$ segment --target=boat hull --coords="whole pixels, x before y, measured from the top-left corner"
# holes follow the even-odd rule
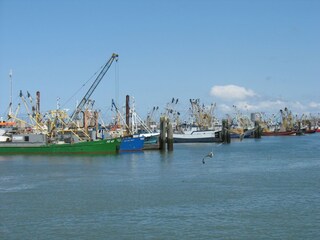
[[[194,131],[190,133],[174,133],[173,135],[173,139],[174,143],[204,143],[217,142],[221,142],[220,133],[220,131],[212,131],[208,130],[210,131]]]
[[[312,134],[317,132],[317,129],[309,129],[311,130],[307,130],[303,131],[303,133],[308,134]]]
[[[174,143],[204,143],[217,142],[221,142],[221,140],[214,137],[198,138],[187,138],[175,137],[174,139]]]
[[[107,139],[105,140],[92,141],[84,142],[73,143],[55,144],[46,144],[42,145],[34,144],[25,144],[5,143],[0,144],[0,155],[25,155],[29,154],[34,155],[42,154],[47,155],[56,155],[85,154],[115,154],[119,151],[121,139]]]
[[[144,139],[144,143],[145,145],[152,144],[156,144],[160,141],[159,140],[160,133],[142,133],[138,136],[140,136],[144,137],[145,141]]]
[[[297,135],[297,132],[295,131],[286,131],[282,132],[278,131],[280,132],[262,132],[262,136],[293,136]]]
[[[126,137],[122,138],[120,146],[120,152],[140,151],[142,151],[144,146],[144,137]]]
[[[249,138],[253,137],[252,134],[253,133],[243,134],[245,135],[234,133],[230,133],[230,138]]]

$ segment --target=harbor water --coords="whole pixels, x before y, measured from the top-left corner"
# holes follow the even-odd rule
[[[260,139],[246,139],[223,145],[213,144],[175,144],[173,152],[150,151],[103,156],[65,156],[61,157],[39,156],[0,156],[0,239],[231,239],[320,239],[320,133],[301,136],[267,137]],[[206,157],[204,165],[201,160],[212,150],[214,154],[213,158]]]

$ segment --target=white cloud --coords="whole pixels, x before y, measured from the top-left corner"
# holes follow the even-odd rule
[[[251,102],[243,101],[239,101],[234,104],[237,108],[238,109],[243,112],[247,111],[252,112],[262,112],[260,111],[267,112],[276,112],[286,107],[287,103],[284,102],[280,100],[275,100],[277,101],[259,101]]]
[[[294,115],[300,115],[310,113],[315,113],[315,110],[320,109],[320,103],[312,102],[308,104],[301,103],[300,101],[294,101],[272,100],[267,100],[259,101],[258,99],[254,99],[254,101],[236,101],[231,104],[221,103],[217,103],[217,110],[221,114],[234,114],[235,111],[232,105],[235,105],[238,110],[244,114],[247,114],[257,112],[262,112],[268,114],[275,114],[279,113],[280,109],[288,108]]]
[[[287,103],[281,100],[267,100],[265,101],[261,101],[254,105],[256,105],[258,109],[263,109],[263,111],[278,111],[286,107]]]
[[[213,86],[210,92],[211,96],[217,97],[217,104],[216,113],[225,115],[226,114],[235,114],[235,110],[233,107],[234,104],[238,110],[245,114],[257,112],[262,112],[266,114],[278,114],[281,109],[287,108],[295,115],[303,115],[301,114],[320,112],[320,102],[314,101],[310,102],[306,102],[295,100],[291,101],[285,100],[281,97],[277,99],[271,98],[267,96],[262,96],[258,93],[256,93],[252,90],[242,87],[234,85],[223,85],[219,86]]]
[[[211,89],[210,94],[213,96],[226,100],[243,100],[249,97],[253,97],[258,95],[253,91],[253,90],[238,86],[234,85],[226,85],[222,86],[213,86]]]
[[[221,112],[225,114],[230,113],[233,111],[232,107],[226,104],[218,104],[217,107],[217,109]]]
[[[320,110],[320,103],[312,102],[311,102],[307,105],[311,108],[319,108]]]

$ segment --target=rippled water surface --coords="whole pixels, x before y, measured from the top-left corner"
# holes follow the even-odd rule
[[[0,157],[0,239],[319,239],[320,232],[320,133],[302,136],[288,137],[265,137],[259,140],[246,139],[241,142],[235,141],[228,145],[200,144],[175,144],[173,153],[153,151],[104,156],[47,157],[41,156],[12,156]],[[215,152],[214,157],[205,159],[204,165],[201,159],[211,151]]]

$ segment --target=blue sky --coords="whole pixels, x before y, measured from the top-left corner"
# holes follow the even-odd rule
[[[260,111],[274,113],[286,107],[297,113],[320,113],[319,79],[320,73],[320,1],[304,0],[228,0],[224,1],[206,0],[138,0],[134,1],[128,0],[109,1],[105,0],[45,0],[0,0],[0,77],[2,93],[0,97],[0,114],[4,115],[7,111],[10,97],[10,82],[9,73],[12,68],[14,105],[19,101],[18,95],[20,90],[34,94],[38,89],[41,93],[41,107],[42,111],[56,108],[56,99],[60,97],[60,103],[63,108],[74,109],[76,102],[80,100],[91,85],[92,81],[83,86],[90,78],[109,59],[113,52],[120,54],[118,64],[113,64],[93,95],[97,107],[103,111],[110,109],[112,98],[123,105],[127,94],[134,97],[139,114],[145,116],[155,105],[162,109],[173,97],[180,99],[177,108],[184,112],[189,108],[189,99],[199,98],[202,104],[217,103],[216,112],[219,117],[232,112],[232,104],[247,112]]]

